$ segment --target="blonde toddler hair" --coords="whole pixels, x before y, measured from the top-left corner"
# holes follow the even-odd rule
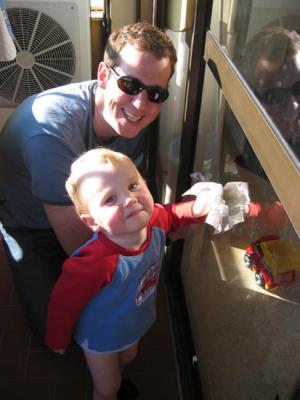
[[[90,173],[97,170],[97,166],[108,163],[114,166],[123,167],[125,163],[133,167],[136,171],[138,175],[140,175],[135,165],[130,158],[123,154],[103,147],[90,150],[80,156],[72,163],[70,175],[66,182],[66,189],[75,207],[79,216],[87,210],[85,205],[80,188],[82,182]]]

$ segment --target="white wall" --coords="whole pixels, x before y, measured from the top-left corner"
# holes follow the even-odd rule
[[[136,0],[111,0],[111,8],[110,13],[112,22],[112,26],[111,29],[114,30],[122,26],[135,22],[136,18]]]

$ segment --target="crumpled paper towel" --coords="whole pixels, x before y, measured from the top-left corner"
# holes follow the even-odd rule
[[[239,223],[244,222],[244,218],[246,206],[250,203],[248,184],[245,182],[229,182],[224,185],[223,192],[223,198],[228,207],[228,216],[224,219],[224,223],[223,230],[226,231],[230,229],[235,225]]]
[[[246,206],[250,202],[248,186],[247,182],[228,182],[223,186],[214,182],[202,182],[204,181],[196,183],[188,190],[182,194],[182,196],[191,195],[200,195],[203,190],[211,189],[211,201],[210,199],[211,207],[209,212],[207,215],[205,222],[215,228],[215,233],[221,233],[230,230],[235,225],[244,221],[244,214]]]
[[[211,225],[215,228],[215,233],[221,233],[223,225],[223,220],[228,214],[228,207],[225,203],[223,196],[223,189],[222,185],[214,182],[197,182],[188,190],[182,194],[182,196],[191,195],[201,195],[201,191],[202,192],[208,189],[211,191],[210,202],[211,205],[209,213],[207,215],[205,222]]]

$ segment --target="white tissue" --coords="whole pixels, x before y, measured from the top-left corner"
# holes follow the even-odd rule
[[[190,195],[194,195],[196,196],[201,195],[201,192],[208,189],[211,190],[210,210],[206,218],[205,222],[215,228],[214,233],[221,233],[230,230],[235,225],[244,221],[244,213],[246,205],[250,202],[248,186],[247,182],[229,182],[224,185],[224,187],[220,184],[213,182],[202,182],[204,181],[195,183],[188,191],[184,192],[182,196]]]
[[[224,185],[223,192],[223,197],[225,202],[228,206],[228,213],[227,220],[223,228],[224,232],[230,229],[235,225],[239,223],[244,222],[245,208],[250,202],[248,186],[247,182],[229,182]]]

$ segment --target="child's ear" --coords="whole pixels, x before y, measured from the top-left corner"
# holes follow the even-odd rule
[[[92,217],[88,214],[81,214],[80,217],[81,221],[87,226],[94,232],[98,232],[102,229],[101,228],[95,221],[93,217]]]

